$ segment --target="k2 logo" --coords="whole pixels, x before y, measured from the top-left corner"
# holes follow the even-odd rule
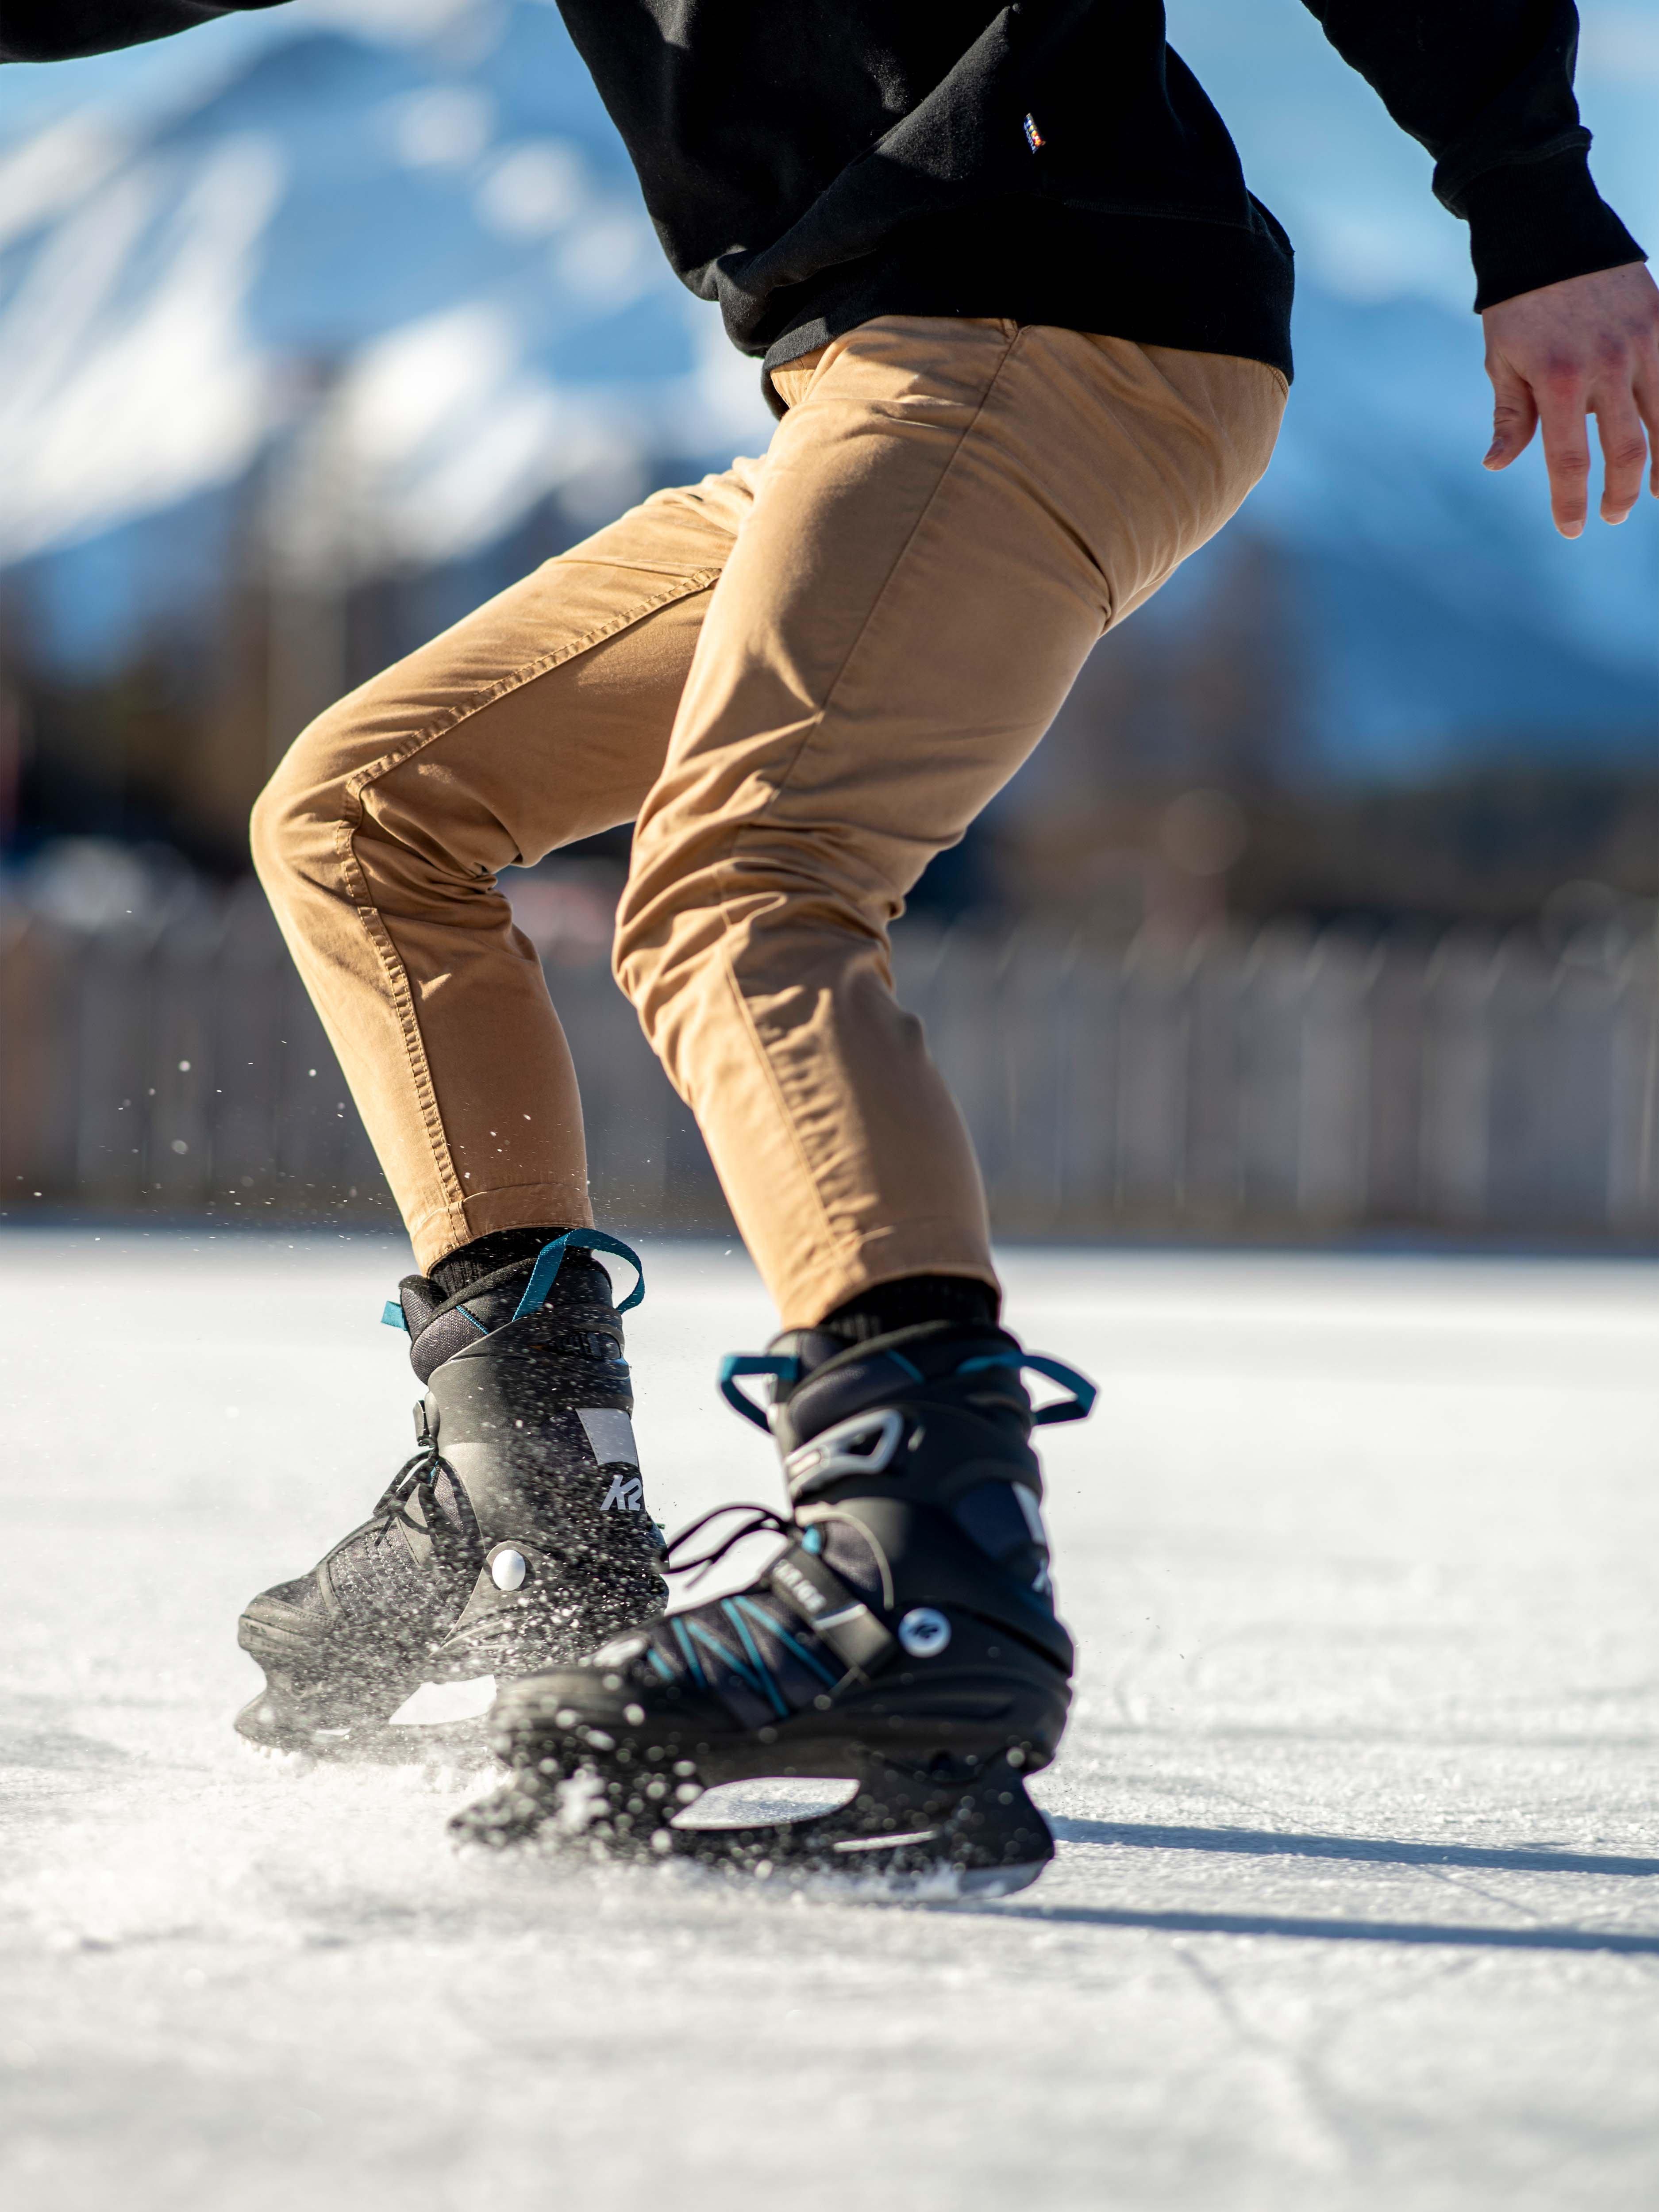
[[[643,1506],[643,1480],[638,1474],[628,1475],[618,1471],[613,1476],[601,1510],[632,1511],[642,1510]]]

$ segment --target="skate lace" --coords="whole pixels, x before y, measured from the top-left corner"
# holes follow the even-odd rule
[[[762,1602],[768,1577],[765,1571],[743,1589],[700,1606],[674,1605],[659,1626],[660,1644],[649,1650],[649,1661],[661,1680],[672,1681],[682,1668],[694,1684],[719,1689],[729,1675],[768,1702],[778,1718],[786,1717],[792,1703],[776,1669],[790,1660],[808,1678],[807,1692],[833,1695],[846,1669],[844,1660],[829,1666],[813,1622],[796,1622],[793,1632],[775,1607]],[[755,1536],[778,1536],[814,1554],[822,1548],[818,1523],[844,1520],[855,1529],[874,1559],[888,1612],[894,1608],[894,1584],[890,1564],[877,1539],[853,1516],[829,1505],[812,1505],[793,1516],[758,1504],[740,1502],[715,1508],[679,1530],[666,1548],[662,1564],[671,1575],[690,1577],[692,1589],[737,1546]],[[723,1520],[731,1524],[696,1550],[697,1540]],[[846,1599],[869,1604],[852,1581],[842,1582]]]
[[[741,1542],[756,1534],[773,1534],[793,1539],[799,1534],[798,1524],[789,1516],[755,1502],[735,1502],[717,1507],[698,1517],[668,1540],[660,1563],[666,1573],[690,1575],[692,1587]],[[681,1547],[715,1522],[731,1516],[747,1516],[705,1552],[680,1558]]]
[[[435,1483],[441,1472],[449,1474],[452,1496],[461,1512],[467,1512],[465,1492],[450,1464],[437,1449],[436,1440],[429,1439],[400,1467],[377,1502],[368,1524],[375,1540],[383,1543],[399,1524],[425,1538],[441,1551],[462,1540],[461,1534],[437,1504]],[[419,1516],[410,1509],[416,1492],[424,1489],[430,1504]]]
[[[666,1573],[690,1575],[692,1589],[741,1541],[760,1534],[778,1534],[791,1542],[802,1541],[811,1530],[830,1522],[842,1522],[853,1529],[869,1552],[880,1578],[883,1601],[889,1612],[896,1606],[894,1582],[890,1561],[878,1539],[860,1520],[831,1504],[817,1504],[792,1517],[753,1502],[723,1504],[696,1518],[669,1540],[660,1563]],[[681,1547],[712,1523],[728,1516],[747,1516],[707,1550],[684,1559],[677,1557]]]

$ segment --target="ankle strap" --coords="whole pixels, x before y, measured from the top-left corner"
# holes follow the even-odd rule
[[[545,1245],[538,1255],[528,1281],[512,1318],[515,1322],[540,1310],[551,1291],[569,1248],[609,1253],[625,1260],[637,1271],[637,1285],[615,1309],[620,1315],[643,1302],[644,1289],[643,1265],[637,1255],[623,1242],[598,1229],[576,1228],[568,1231]]]

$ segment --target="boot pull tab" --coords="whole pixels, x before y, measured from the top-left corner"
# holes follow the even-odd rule
[[[723,1358],[718,1372],[718,1386],[726,1401],[747,1420],[763,1430],[771,1428],[765,1413],[739,1386],[738,1378],[747,1376],[768,1376],[785,1385],[792,1385],[801,1379],[801,1362],[792,1356],[770,1354],[728,1354]]]
[[[619,1239],[596,1229],[578,1228],[568,1231],[545,1245],[538,1255],[528,1282],[511,1319],[515,1322],[541,1309],[558,1276],[567,1248],[572,1247],[614,1255],[626,1261],[635,1269],[637,1279],[635,1286],[615,1310],[621,1315],[643,1301],[644,1291],[643,1264],[634,1250]]]
[[[1038,1372],[1072,1393],[1069,1398],[1034,1410],[1034,1425],[1046,1425],[1088,1419],[1098,1398],[1098,1386],[1064,1363],[1047,1356],[1014,1351],[967,1359],[955,1371],[959,1374],[1001,1368]]]

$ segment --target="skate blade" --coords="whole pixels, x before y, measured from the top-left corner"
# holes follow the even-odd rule
[[[509,1787],[453,1819],[450,1831],[459,1847],[496,1851],[531,1847],[539,1857],[570,1863],[659,1870],[728,1886],[741,1883],[828,1901],[929,1905],[1002,1898],[1022,1892],[1037,1881],[1050,1863],[1049,1856],[999,1867],[966,1867],[929,1854],[937,1838],[929,1832],[871,1846],[864,1840],[813,1849],[778,1829],[660,1826],[647,1838],[607,1832],[568,1799],[552,1809],[527,1803],[522,1793]]]
[[[948,1855],[952,1840],[946,1831],[930,1830],[887,1838],[812,1838],[803,1832],[817,1824],[805,1820],[764,1828],[725,1830],[674,1826],[657,1832],[649,1856],[658,1863],[689,1869],[724,1882],[755,1883],[808,1897],[867,1903],[943,1904],[1013,1894],[1034,1884],[1049,1863],[1049,1856],[1002,1867],[964,1865]]]
[[[530,1844],[549,1856],[680,1870],[802,1893],[874,1902],[944,1903],[1014,1894],[1034,1883],[1054,1856],[1049,1830],[1016,1776],[1007,1771],[942,1797],[936,1783],[924,1815],[900,1776],[896,1795],[876,1784],[833,1808],[756,1823],[708,1822],[706,1793],[695,1782],[674,1789],[665,1778],[584,1764],[561,1773],[551,1760],[540,1771],[531,1767],[451,1820],[451,1832],[460,1843],[498,1850]]]
[[[314,1771],[320,1762],[310,1751],[289,1747],[278,1742],[262,1741],[238,1727],[236,1733],[238,1751],[242,1758],[272,1771],[298,1779]]]
[[[742,1848],[727,1858],[704,1850],[653,1854],[658,1864],[669,1864],[723,1884],[757,1884],[795,1896],[832,1902],[915,1906],[955,1904],[971,1899],[992,1899],[1016,1893],[1036,1883],[1050,1863],[1046,1858],[999,1868],[970,1868],[938,1861],[920,1869],[882,1861],[878,1855],[834,1850],[828,1856],[767,1858],[763,1845],[760,1857]],[[930,1838],[908,1839],[906,1850],[911,1856],[924,1850]]]
[[[415,1766],[486,1758],[488,1752],[487,1716],[496,1692],[493,1675],[475,1681],[420,1685],[389,1717],[339,1725],[319,1724],[296,1712],[268,1691],[251,1701],[235,1718],[236,1731],[248,1749],[284,1771],[305,1773],[320,1762]]]
[[[482,1722],[489,1713],[496,1698],[496,1678],[491,1673],[470,1680],[422,1683],[388,1718],[386,1728],[423,1730]]]

